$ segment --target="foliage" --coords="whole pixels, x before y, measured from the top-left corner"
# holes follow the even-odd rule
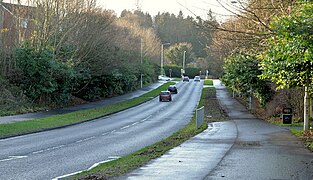
[[[269,85],[265,80],[261,80],[258,76],[262,74],[262,73],[258,66],[259,62],[256,57],[244,54],[233,54],[228,57],[225,61],[224,69],[225,73],[223,77],[223,83],[230,88],[235,91],[241,92],[247,95],[252,88],[252,93],[256,96],[262,105],[263,105],[270,100],[273,94]]]
[[[170,73],[169,73],[171,69],[172,74],[171,72],[171,77],[178,77],[180,78],[181,76],[181,72],[182,66],[172,65],[165,65],[164,67],[165,75],[169,77],[170,77]]]
[[[201,68],[188,67],[186,68],[185,69],[185,74],[183,75],[190,76],[188,77],[193,78],[195,76],[199,76],[200,74]]]
[[[14,83],[20,86],[24,91],[25,95],[34,100],[38,102],[46,101],[46,103],[57,102],[67,102],[70,98],[72,81],[74,77],[72,68],[66,64],[57,62],[53,60],[53,52],[48,49],[36,50],[32,48],[26,47],[16,49],[16,58],[17,64],[21,73],[19,79],[16,79]]]
[[[271,23],[271,28],[273,31],[273,36],[267,40],[268,49],[260,56],[262,60],[260,65],[263,71],[262,78],[269,78],[278,85],[278,88],[287,88],[308,86],[312,83],[313,75],[313,33],[312,35],[313,27],[313,23],[312,19],[313,13],[313,2],[307,2],[300,4],[295,8],[294,12],[290,15],[277,18]]]
[[[169,49],[165,52],[165,59],[170,62],[168,62],[166,63],[173,64],[180,66],[183,66],[183,61],[184,51],[185,53],[185,66],[189,63],[193,62],[195,60],[195,56],[193,52],[192,51],[192,45],[189,43],[179,43],[177,44],[171,45]]]
[[[0,124],[0,138],[15,136],[23,134],[32,133],[54,128],[63,127],[91,120],[124,110],[128,108],[132,107],[145,102],[151,100],[151,97],[155,97],[158,96],[161,90],[166,90],[169,85],[176,84],[173,82],[167,82],[159,87],[147,93],[135,98],[107,106],[94,109],[87,109],[73,112],[65,114],[50,116],[46,118],[36,119],[7,124]]]

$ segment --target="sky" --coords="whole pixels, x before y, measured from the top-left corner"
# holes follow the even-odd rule
[[[219,1],[225,6],[228,7],[234,6],[235,4],[230,2],[236,1],[234,0],[97,0],[98,5],[102,7],[102,8],[114,10],[119,17],[121,11],[125,9],[129,10],[133,10],[137,9],[137,3],[143,12],[147,12],[151,15],[154,16],[158,14],[158,12],[162,13],[167,12],[173,13],[177,15],[179,13],[180,9],[186,17],[187,15],[194,16],[200,16],[204,19],[207,19],[207,14],[210,9],[213,11],[213,15],[217,17],[217,19],[226,19],[231,13],[221,6],[218,2]]]
[[[237,6],[235,2],[243,1],[241,0],[96,0],[97,5],[105,9],[110,9],[116,12],[116,15],[119,16],[124,9],[129,10],[133,10],[137,9],[137,3],[143,12],[147,12],[151,15],[154,16],[158,14],[159,11],[160,13],[167,12],[172,13],[177,15],[181,9],[186,18],[187,15],[195,17],[196,16],[200,16],[204,19],[207,19],[207,12],[211,9],[214,15],[218,21],[222,21],[230,17],[233,14],[224,8],[225,7],[231,9],[235,9],[231,7]],[[3,0],[3,2],[9,2],[13,3],[18,1],[16,0]],[[27,2],[27,0],[22,0],[22,2]],[[224,6],[222,8],[221,4]]]

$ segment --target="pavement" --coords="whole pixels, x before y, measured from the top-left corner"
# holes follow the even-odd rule
[[[211,123],[205,131],[190,139],[179,146],[170,150],[164,155],[133,171],[128,174],[116,179],[126,179],[143,180],[148,179],[152,180],[175,179],[183,180],[196,179],[231,179],[229,180],[238,179],[250,180],[265,179],[284,179],[313,180],[313,154],[309,150],[305,149],[302,141],[290,133],[289,129],[271,124],[257,118],[252,114],[243,106],[229,95],[224,86],[222,86],[220,81],[215,80],[214,85],[217,89],[217,98],[229,116],[229,121]]]
[[[110,105],[115,104],[119,102],[125,101],[133,98],[138,97],[154,89],[155,89],[161,85],[166,81],[160,81],[156,83],[155,83],[143,88],[123,95],[105,99],[100,101],[90,102],[92,103],[83,104],[57,109],[36,112],[10,116],[4,116],[0,117],[0,124],[14,123],[15,122],[30,120],[39,118],[43,118],[59,114],[64,114],[80,110],[91,109],[100,107],[104,107]]]

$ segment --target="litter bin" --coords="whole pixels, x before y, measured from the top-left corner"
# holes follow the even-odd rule
[[[282,118],[283,124],[292,124],[292,109],[290,108],[283,108],[282,114]]]

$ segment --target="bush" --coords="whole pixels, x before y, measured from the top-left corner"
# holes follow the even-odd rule
[[[21,77],[14,80],[15,84],[23,89],[26,96],[38,103],[62,103],[66,102],[70,99],[71,91],[72,81],[74,77],[74,72],[71,67],[64,63],[58,62],[53,59],[53,54],[52,50],[46,49],[41,50],[37,50],[32,48],[25,47],[23,48],[18,48],[15,53],[18,69],[17,71],[20,72]]]

